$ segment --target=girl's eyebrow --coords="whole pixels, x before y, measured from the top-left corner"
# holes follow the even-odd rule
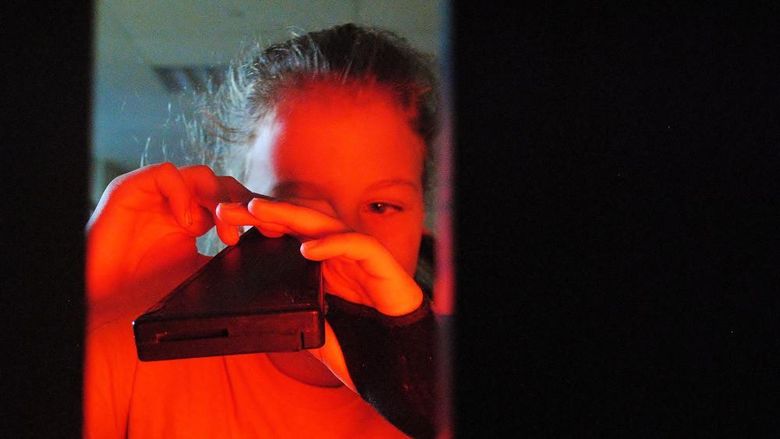
[[[298,181],[282,181],[273,186],[271,193],[276,197],[283,197],[302,194],[300,193],[314,194],[318,194],[322,192],[320,186],[312,182]]]
[[[414,181],[402,178],[395,179],[389,179],[381,180],[370,185],[366,190],[374,190],[381,189],[386,187],[395,186],[403,186],[408,187],[412,189],[417,192],[420,192],[420,185],[415,183]]]
[[[300,193],[315,194],[319,194],[323,192],[322,188],[318,184],[311,182],[290,180],[288,181],[282,181],[273,186],[271,193],[276,197],[281,197],[302,194]],[[421,191],[420,185],[408,179],[399,178],[393,179],[384,179],[373,183],[366,188],[367,191],[383,189],[387,187],[398,186],[406,187],[417,192]]]

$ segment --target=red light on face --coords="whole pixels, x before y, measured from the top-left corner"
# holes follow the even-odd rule
[[[249,158],[248,187],[256,192],[273,191],[275,195],[335,217],[353,230],[373,236],[385,246],[409,273],[413,273],[416,266],[425,210],[423,196],[422,173],[425,147],[423,141],[412,128],[407,114],[396,102],[390,91],[370,83],[344,84],[326,81],[310,82],[299,89],[288,90],[270,119],[261,122]],[[376,209],[377,203],[387,208]]]

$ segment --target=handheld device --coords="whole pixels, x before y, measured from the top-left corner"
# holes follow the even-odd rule
[[[320,262],[306,260],[299,252],[300,242],[293,237],[267,238],[253,227],[243,234],[236,245],[225,248],[201,268],[133,322],[133,329],[138,356],[141,361],[162,360],[249,353],[294,351],[320,347],[324,344],[324,302]]]

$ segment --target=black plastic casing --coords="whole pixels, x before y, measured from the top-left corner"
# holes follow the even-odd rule
[[[225,248],[195,273],[132,323],[139,360],[143,361],[175,359],[266,352],[287,352],[320,347],[324,344],[324,318],[325,310],[320,263],[303,258],[299,250],[300,242],[293,237],[267,238],[253,227],[243,234],[236,245]]]

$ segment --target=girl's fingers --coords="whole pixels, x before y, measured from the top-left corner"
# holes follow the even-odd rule
[[[338,233],[319,239],[306,242],[301,245],[301,253],[308,259],[321,261],[336,258],[345,258],[359,263],[362,268],[370,275],[383,278],[398,276],[405,273],[403,269],[386,249],[373,237],[358,233]]]
[[[197,198],[199,203],[208,209],[214,210],[218,202],[228,200],[229,197],[227,189],[223,188],[214,172],[206,166],[202,165],[190,166],[181,168],[181,172],[185,180],[192,189]]]
[[[225,223],[215,214],[219,202],[230,201],[234,198],[243,199],[250,197],[251,193],[233,178],[217,176],[209,167],[201,165],[182,167],[182,172],[189,184],[193,187],[199,204],[206,208],[211,216],[211,220],[216,227],[217,234],[222,241],[229,245],[235,244],[239,240],[240,230],[236,225]]]
[[[151,174],[153,177],[154,183],[159,193],[163,195],[168,201],[171,210],[178,223],[185,229],[189,229],[194,223],[192,208],[193,195],[181,173],[177,170],[175,166],[169,163],[163,163],[159,165],[152,165],[157,167]]]
[[[216,209],[216,215],[222,223],[237,227],[247,225],[255,226],[263,235],[273,238],[279,237],[285,234],[289,234],[290,230],[286,227],[282,225],[264,222],[260,221],[252,215],[242,203],[219,203]]]
[[[258,220],[262,223],[271,223],[285,226],[295,235],[309,238],[313,238],[334,233],[344,232],[348,229],[340,220],[313,209],[288,203],[260,198],[254,198],[247,206],[248,211]]]
[[[236,202],[244,204],[250,201],[253,197],[253,193],[232,176],[219,176],[217,177],[221,187],[227,192],[228,199],[223,201]],[[233,245],[237,243],[241,235],[240,224],[233,224],[222,220],[216,213],[219,206],[218,204],[215,211],[215,221],[217,225],[217,232],[221,239],[228,245]],[[273,237],[281,236],[284,233],[279,233],[273,236],[269,236],[266,232],[266,236]]]
[[[269,238],[277,238],[285,235],[287,233],[283,232],[275,232],[268,229],[257,227],[260,232],[265,236]]]
[[[219,183],[226,191],[229,197],[227,201],[244,203],[248,203],[253,197],[253,193],[232,176],[217,176]],[[219,200],[223,202],[227,200]]]
[[[287,234],[296,236],[303,240],[331,233],[342,232],[348,229],[341,221],[313,209],[267,198],[254,197],[247,206],[240,203],[220,203],[216,210],[218,218],[225,223],[238,226],[245,225],[251,225],[257,227],[266,237],[277,237]]]
[[[224,222],[235,226],[248,225],[255,225],[258,221],[246,208],[242,203],[234,202],[229,202],[227,203],[219,203],[216,208],[216,214],[219,219]]]
[[[357,279],[362,288],[357,289],[365,294],[364,299],[349,298],[348,289],[343,287],[349,284],[342,284],[340,290],[332,291],[347,300],[369,304],[383,314],[394,316],[406,314],[418,308],[423,300],[422,291],[415,282],[403,269],[386,249],[373,237],[357,233],[343,233],[332,235],[316,240],[306,242],[301,245],[301,252],[307,259],[323,261],[329,269],[325,275],[339,268],[346,270],[350,269],[350,264],[340,264],[344,259],[358,266],[362,273],[354,272],[345,276],[351,279]]]

